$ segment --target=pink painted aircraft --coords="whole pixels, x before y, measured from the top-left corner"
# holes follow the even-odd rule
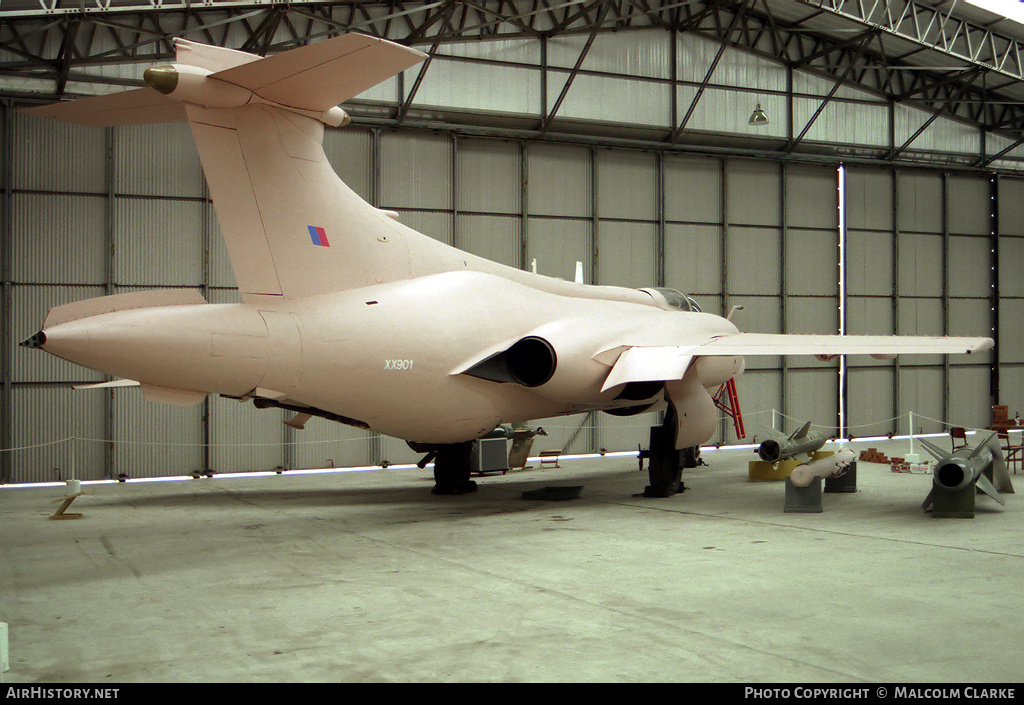
[[[679,292],[656,288],[637,290],[564,281],[500,265],[445,245],[402,225],[395,215],[364,202],[335,175],[322,149],[323,126],[344,126],[349,116],[337,105],[424,59],[424,53],[376,38],[349,34],[266,58],[178,39],[175,63],[146,70],[147,88],[29,109],[30,114],[93,126],[189,121],[240,291],[241,304],[208,304],[197,291],[150,291],[96,298],[53,308],[40,331],[23,344],[122,379],[104,385],[138,384],[147,399],[181,405],[196,404],[212,393],[297,412],[289,422],[298,428],[313,415],[396,436],[435,456],[435,493],[470,492],[469,455],[472,442],[504,423],[598,410],[624,415],[665,407],[665,424],[651,436],[650,494],[670,495],[678,488],[680,457],[712,437],[718,412],[709,393],[741,372],[747,355],[800,355],[966,353],[988,350],[994,342],[987,338],[742,334],[728,319],[700,312]]]

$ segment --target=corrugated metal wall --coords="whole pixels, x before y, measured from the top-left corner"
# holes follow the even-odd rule
[[[994,336],[995,285],[994,246],[1017,241],[995,236],[993,180],[985,175],[951,175],[928,171],[852,168],[848,170],[848,224],[850,257],[849,302],[850,333],[904,333]],[[990,382],[993,353],[970,356],[927,356],[890,363],[858,360],[851,362],[850,389],[850,415],[853,428],[864,426],[878,432],[907,432],[907,412],[916,412],[915,430],[942,431],[945,421],[969,427],[984,427],[991,421]],[[884,391],[893,404],[892,413],[901,417],[898,423],[870,425],[870,417],[878,411],[877,397]],[[994,395],[1005,400],[1004,388]]]
[[[15,115],[7,106],[3,111],[5,142],[4,192],[6,371],[4,386],[5,446],[27,448],[5,456],[2,481],[66,479],[73,464],[78,478],[185,474],[209,468],[219,472],[412,461],[418,457],[401,441],[314,419],[302,433],[282,426],[283,413],[216,398],[189,410],[150,404],[134,389],[70,392],[70,383],[102,379],[94,373],[12,344],[35,332],[49,307],[80,299],[153,287],[198,287],[211,302],[235,301],[234,280],[187,127],[181,125],[98,130],[73,127]],[[742,329],[763,332],[835,332],[840,327],[838,174],[835,167],[418,132],[347,128],[327,131],[324,146],[338,174],[359,194],[429,236],[503,263],[570,279],[579,260],[587,282],[638,287],[662,284],[692,294],[708,312],[723,314],[740,304],[734,319]],[[763,433],[777,409],[784,430],[806,418],[828,429],[838,424],[844,398],[847,426],[856,435],[906,430],[896,418],[913,409],[925,431],[942,427],[925,417],[981,426],[988,422],[991,377],[999,400],[1019,409],[1024,367],[1019,329],[1024,291],[1017,274],[1024,251],[1024,180],[856,166],[846,170],[847,278],[846,316],[850,333],[991,334],[993,315],[999,319],[998,369],[991,371],[992,356],[888,362],[851,359],[847,385],[840,396],[838,363],[776,358],[750,361],[739,388],[750,434]],[[652,32],[599,36],[573,83],[558,114],[564,118],[668,124],[664,81],[674,70],[682,81],[701,82],[718,46],[687,36],[673,68],[668,34]],[[444,46],[415,102],[540,115],[538,44],[520,40]],[[744,130],[755,85],[768,96],[785,89],[785,70],[729,48],[687,123],[696,129]],[[646,442],[653,413],[624,419],[597,414],[536,421],[552,434],[538,445],[571,451],[632,450]],[[864,108],[865,122],[854,124],[837,112],[823,111],[807,138],[884,145],[892,139],[864,95],[843,89],[836,96],[847,109]],[[558,98],[586,40],[560,37],[546,46],[548,109]],[[971,148],[960,128],[940,138],[937,119],[925,134],[935,149]],[[399,86],[392,80],[368,96],[395,102]],[[694,86],[680,86],[678,106],[683,113],[697,94]],[[798,83],[805,93],[827,92],[828,87],[804,76]],[[470,94],[480,82],[503,88],[493,96]],[[723,420],[714,441],[734,442],[732,430]],[[785,134],[784,121],[773,122],[768,134]],[[913,133],[918,117],[908,116],[903,130]]]
[[[1024,319],[1024,278],[1021,274],[1024,257],[1024,179],[1000,177],[997,182],[998,208],[997,273],[999,286],[999,297],[996,302],[998,346],[995,352],[998,363],[998,400],[1009,407],[1011,415],[1024,411],[1024,328],[1021,324]]]

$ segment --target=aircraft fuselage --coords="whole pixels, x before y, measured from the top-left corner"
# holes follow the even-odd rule
[[[557,294],[488,273],[461,270],[290,301],[150,307],[104,313],[46,327],[43,350],[87,367],[156,387],[270,400],[286,407],[309,407],[341,416],[379,432],[419,443],[455,443],[479,437],[503,422],[523,421],[598,409],[641,407],[662,402],[662,390],[652,390],[649,399],[618,399],[623,387],[601,390],[616,355],[616,342],[627,332],[654,345],[685,340],[688,333],[735,333],[735,326],[717,315],[663,309],[645,294],[623,289],[622,300],[573,296],[576,291],[592,294],[592,288],[530,274],[544,287],[564,290]],[[548,341],[556,360],[551,378],[535,387],[483,379],[461,372],[491,353],[499,353],[528,335]],[[699,357],[696,368],[704,387],[715,388],[742,370],[742,357]]]

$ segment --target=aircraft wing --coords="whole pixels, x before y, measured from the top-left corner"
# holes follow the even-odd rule
[[[987,351],[995,345],[991,338],[928,336],[841,335],[736,333],[717,337],[701,345],[697,355],[803,355],[832,356],[850,354],[863,354],[885,356],[908,354],[968,354]]]
[[[681,379],[694,358],[700,356],[812,355],[823,358],[852,354],[865,354],[883,358],[909,354],[969,354],[987,351],[995,345],[991,338],[911,336],[735,333],[723,335],[709,336],[680,346],[640,346],[626,347],[617,358],[601,390],[630,382],[665,381]]]

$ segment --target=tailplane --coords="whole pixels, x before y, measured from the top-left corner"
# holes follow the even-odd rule
[[[147,69],[145,76],[150,88],[27,109],[29,114],[93,126],[165,122],[189,120],[242,298],[245,302],[299,298],[410,277],[409,231],[386,213],[366,203],[339,180],[322,149],[324,125],[340,126],[349,118],[337,105],[421,61],[426,54],[388,41],[357,34],[348,34],[265,58],[241,52],[177,39],[175,64]]]

